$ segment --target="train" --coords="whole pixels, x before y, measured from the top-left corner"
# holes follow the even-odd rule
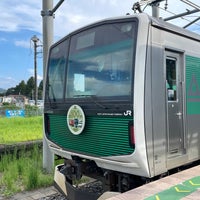
[[[196,161],[200,159],[200,36],[197,34],[148,15],[141,13],[102,20],[83,27],[69,34],[51,46],[49,53],[45,85],[44,118],[45,138],[52,152],[65,160],[63,165],[58,169],[64,177],[65,185],[68,191],[73,190],[73,181],[80,178],[84,175],[103,181],[106,190],[123,192],[135,187],[140,184],[161,176],[171,170]],[[68,198],[75,199],[84,199],[83,194],[74,190],[79,195]],[[85,199],[91,199],[86,195]]]

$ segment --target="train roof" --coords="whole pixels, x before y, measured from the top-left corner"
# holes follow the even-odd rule
[[[200,42],[200,35],[194,32],[187,30],[183,28],[170,23],[166,22],[162,19],[158,19],[150,16],[148,16],[151,22],[151,25],[160,29],[165,30],[169,32],[171,32],[178,35],[192,39],[197,41]]]
[[[171,32],[178,35],[200,42],[200,35],[191,31],[185,29],[167,22],[166,22],[162,19],[160,19],[152,17],[145,13],[138,13],[140,14],[128,15],[122,16],[109,18],[103,19],[89,24],[79,28],[78,29],[73,31],[58,41],[53,44],[55,44],[59,43],[59,42],[68,37],[81,31],[90,27],[92,27],[98,24],[100,24],[112,21],[123,19],[128,19],[135,18],[135,17],[139,19],[142,18],[154,27],[156,27],[159,29],[166,31]]]

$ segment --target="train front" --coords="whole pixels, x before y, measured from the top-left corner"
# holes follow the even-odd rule
[[[137,17],[125,17],[120,19],[113,19],[99,22],[83,28],[67,36],[52,46],[50,50],[47,73],[45,97],[45,108],[44,112],[45,120],[45,134],[50,147],[54,153],[66,159],[65,164],[67,169],[63,171],[70,180],[73,175],[77,178],[83,174],[87,174],[88,169],[98,172],[102,169],[103,175],[106,172],[115,172],[123,174],[131,174],[147,176],[148,173],[144,171],[144,167],[142,161],[146,163],[145,158],[139,158],[138,153],[136,157],[137,137],[141,137],[135,135],[134,112],[134,96],[135,66],[139,21]]]

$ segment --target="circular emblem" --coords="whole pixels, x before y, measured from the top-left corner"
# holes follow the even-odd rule
[[[69,109],[67,115],[67,123],[68,127],[72,134],[73,133],[75,135],[79,135],[83,130],[85,126],[85,116],[83,111],[81,107],[77,105],[72,105]]]

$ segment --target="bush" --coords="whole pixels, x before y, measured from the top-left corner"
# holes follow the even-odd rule
[[[43,114],[43,109],[40,108],[36,106],[26,105],[25,106],[25,114],[27,117],[34,116],[39,116]]]
[[[1,105],[0,110],[17,110],[22,108],[19,107],[14,104],[9,104],[11,103],[4,102],[2,106]]]

